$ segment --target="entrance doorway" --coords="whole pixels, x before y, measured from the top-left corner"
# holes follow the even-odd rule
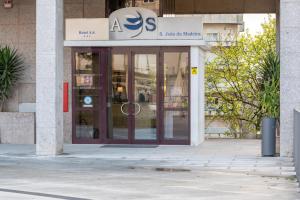
[[[159,61],[159,53],[158,49],[141,49],[127,48],[121,49],[112,49],[111,55],[112,64],[108,76],[112,80],[108,90],[109,108],[109,116],[108,120],[109,124],[109,139],[116,141],[128,143],[157,143],[159,130],[159,116],[158,112],[159,108],[159,91],[158,87],[159,83],[158,65]]]
[[[114,48],[73,49],[73,106],[73,139],[73,143],[108,143],[131,144],[190,144],[190,136],[189,83],[190,77],[189,68],[189,48],[183,47],[120,47]]]

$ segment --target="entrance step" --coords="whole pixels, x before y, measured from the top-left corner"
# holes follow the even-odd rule
[[[135,144],[110,144],[106,145],[103,145],[99,147],[102,148],[143,148],[141,149],[146,148],[156,148],[160,146],[158,145],[151,145]]]

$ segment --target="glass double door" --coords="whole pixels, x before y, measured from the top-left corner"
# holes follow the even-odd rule
[[[113,49],[111,53],[111,67],[109,70],[108,75],[109,79],[108,83],[108,135],[110,141],[121,143],[157,143],[158,139],[158,117],[158,77],[158,53],[154,51],[138,50],[123,48],[125,49]]]
[[[73,143],[81,143],[85,144],[92,143],[123,143],[127,144],[138,143],[145,144],[149,143],[156,144],[189,144],[190,138],[190,98],[189,94],[190,82],[189,47],[116,47],[114,48],[72,48],[72,131]]]

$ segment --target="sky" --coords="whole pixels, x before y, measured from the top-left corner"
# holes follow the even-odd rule
[[[247,30],[248,29],[250,34],[254,35],[262,31],[261,24],[268,20],[268,14],[244,14],[245,30]],[[274,17],[275,17],[275,15],[271,15]]]

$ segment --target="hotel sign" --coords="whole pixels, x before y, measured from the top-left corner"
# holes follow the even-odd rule
[[[202,40],[203,38],[202,33],[203,27],[202,18],[200,17],[170,17],[166,18],[158,18],[158,39],[171,40]]]
[[[157,35],[157,15],[151,10],[135,7],[127,8],[118,10],[112,13],[109,18],[109,24],[110,28],[109,30],[110,40],[117,40],[140,39],[155,39]]]
[[[128,8],[123,8],[112,13],[108,19],[104,18],[98,19],[66,19],[66,40],[202,40],[203,25],[201,17],[174,17],[160,18],[152,11],[147,9],[136,7],[132,7]]]
[[[91,41],[96,40],[109,40],[109,34],[107,30],[108,30],[109,24],[107,19],[105,18],[80,18],[76,19],[66,19],[66,30],[65,34],[66,40],[72,40],[76,41],[81,40],[87,40]]]

